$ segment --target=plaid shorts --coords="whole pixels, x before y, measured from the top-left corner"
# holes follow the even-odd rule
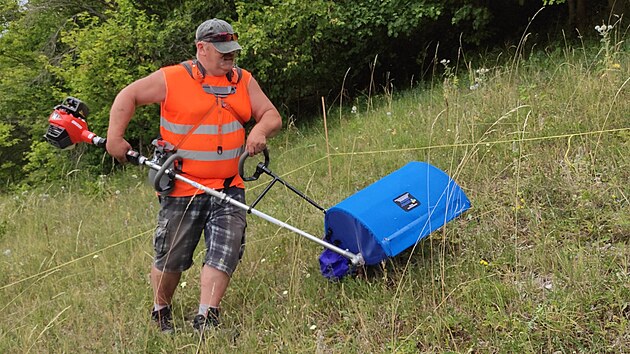
[[[181,272],[191,267],[193,263],[193,255],[203,231],[205,240],[206,252],[204,264],[222,271],[231,276],[235,270],[243,254],[245,245],[246,211],[216,197],[205,194],[200,194],[193,197],[166,197],[161,200],[161,208],[158,215],[158,223],[154,236],[154,247],[155,253],[154,264],[157,269],[166,272]],[[232,187],[224,191],[229,197],[245,204],[245,194],[243,189]]]

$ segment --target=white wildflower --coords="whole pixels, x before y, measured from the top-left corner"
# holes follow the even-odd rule
[[[357,112],[357,108],[356,106],[352,106],[351,111],[352,114],[356,114]]]
[[[612,30],[614,26],[612,25],[607,25],[603,24],[600,26],[595,26],[595,30],[599,32],[600,34],[600,35],[604,36],[608,34],[608,32]]]
[[[7,249],[5,250],[4,250],[3,254],[6,256],[11,256],[12,252],[11,249]]]
[[[310,330],[314,330],[318,327],[315,325],[311,325],[310,328]]]
[[[480,68],[475,71],[476,73],[482,75],[487,73],[488,71],[489,73],[489,69],[484,68]]]
[[[181,288],[185,288],[187,286],[187,282],[183,281],[185,282],[181,282],[180,285]]]
[[[284,291],[283,291],[282,295],[285,295],[285,297],[288,293],[288,291],[286,290]]]

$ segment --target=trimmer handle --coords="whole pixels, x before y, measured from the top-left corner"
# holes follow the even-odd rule
[[[128,162],[134,165],[139,165],[143,162],[141,162],[141,158],[147,159],[145,157],[141,155],[138,151],[133,150],[129,150],[128,152],[127,150],[126,157]]]
[[[264,164],[263,162],[258,163],[256,170],[252,176],[248,177],[245,176],[244,167],[245,160],[249,157],[249,153],[246,151],[242,154],[239,160],[238,170],[240,175],[244,181],[248,182],[249,181],[253,181],[257,180],[262,173],[269,170],[267,168],[269,164],[270,159],[269,154],[267,147],[262,151],[265,158]]]
[[[129,162],[134,165],[140,165],[141,163],[140,158],[145,158],[137,151],[133,150],[129,150],[126,154],[126,157]],[[92,144],[100,148],[106,149],[106,145],[107,139],[96,135],[93,135],[91,139]]]

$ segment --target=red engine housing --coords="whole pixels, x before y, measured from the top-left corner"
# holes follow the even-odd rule
[[[59,148],[64,149],[70,147],[76,143],[83,142],[93,144],[93,139],[96,135],[88,130],[86,121],[82,118],[76,117],[62,109],[55,109],[49,117],[49,126],[45,137],[49,143]]]
[[[93,133],[88,130],[86,119],[89,111],[88,107],[81,101],[73,97],[69,97],[64,100],[62,104],[55,107],[53,112],[49,117],[49,127],[44,137],[48,142],[57,147],[63,149],[71,147],[77,143],[83,142],[92,144],[96,144],[95,139],[101,144],[103,139],[98,137]]]

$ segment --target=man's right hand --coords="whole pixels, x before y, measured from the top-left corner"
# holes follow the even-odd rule
[[[131,145],[122,137],[107,137],[106,145],[106,149],[109,154],[117,160],[122,163],[126,163],[127,159],[126,155],[128,151],[132,149]]]

